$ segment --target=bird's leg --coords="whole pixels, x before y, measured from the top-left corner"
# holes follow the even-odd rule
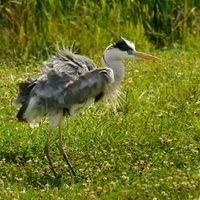
[[[52,160],[49,154],[49,141],[52,131],[52,129],[50,129],[47,137],[46,143],[44,147],[44,152],[46,156],[51,167],[52,172],[53,171],[55,177],[57,174],[56,172],[53,165]]]
[[[60,125],[59,128],[59,148],[60,152],[66,161],[74,176],[76,176],[76,174],[72,167],[72,166],[69,160],[67,155],[65,154],[62,144],[62,129]]]

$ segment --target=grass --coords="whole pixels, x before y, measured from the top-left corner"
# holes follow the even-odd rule
[[[108,2],[104,0],[92,1],[88,0],[84,1],[76,0],[77,1],[69,0],[45,0],[41,1],[37,0],[19,0],[13,1],[9,0],[0,2],[0,35],[3,35],[0,38],[0,53],[4,60],[8,60],[14,58],[18,58],[29,59],[35,57],[39,58],[48,57],[55,49],[56,44],[61,46],[68,44],[73,44],[78,49],[79,53],[86,54],[89,48],[93,52],[103,51],[103,48],[109,43],[114,41],[121,36],[126,36],[127,39],[131,39],[137,44],[142,44],[146,47],[149,46],[149,41],[159,48],[163,48],[171,49],[175,43],[178,45],[184,44],[183,50],[192,47],[191,43],[199,38],[200,28],[199,17],[200,19],[200,4],[199,0],[195,0],[191,1],[187,0],[158,0],[154,1],[144,0],[132,1],[134,0],[118,1],[112,1]],[[198,37],[189,42],[189,37]]]
[[[64,143],[66,150],[77,173],[77,177],[73,177],[68,167],[60,155],[57,146],[58,136],[56,128],[50,141],[51,145],[50,149],[57,171],[62,176],[55,178],[53,175],[43,153],[43,149],[48,129],[48,120],[43,119],[39,128],[31,129],[27,124],[19,123],[14,119],[18,108],[12,103],[18,92],[17,83],[29,76],[37,77],[41,67],[41,61],[33,60],[27,62],[19,60],[7,63],[1,63],[0,70],[1,77],[0,84],[1,108],[0,151],[0,199],[155,199],[200,199],[200,157],[199,153],[200,145],[200,123],[199,119],[200,111],[200,93],[199,89],[200,75],[199,67],[200,55],[199,51],[193,51],[193,57],[190,52],[182,52],[176,51],[158,51],[151,53],[161,58],[159,62],[139,61],[126,61],[126,75],[123,82],[121,103],[118,108],[118,115],[116,116],[111,108],[104,114],[104,105],[100,103],[90,109],[85,109],[76,119],[68,119],[63,127]],[[100,59],[96,55],[92,58],[100,66]]]

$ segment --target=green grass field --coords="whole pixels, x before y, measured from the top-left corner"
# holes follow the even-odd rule
[[[17,83],[29,76],[35,78],[39,75],[42,64],[39,60],[23,61],[19,60],[0,64],[0,94],[1,98],[0,145],[0,199],[55,199],[59,200],[64,199],[148,199],[156,200],[163,199],[200,199],[200,193],[200,111],[200,92],[199,88],[200,78],[200,72],[199,68],[200,58],[199,51],[182,52],[178,51],[158,51],[148,52],[162,59],[156,62],[144,61],[126,61],[126,75],[122,85],[122,93],[120,103],[117,109],[117,116],[111,108],[106,109],[104,104],[99,103],[91,108],[86,108],[76,119],[68,119],[63,127],[63,137],[65,149],[69,156],[73,166],[77,173],[77,177],[73,177],[68,167],[61,156],[57,147],[58,137],[58,130],[55,129],[50,141],[51,145],[50,150],[55,165],[60,176],[55,178],[52,173],[43,152],[44,145],[48,129],[48,121],[45,117],[38,128],[31,129],[28,124],[18,123],[15,118],[18,108],[12,104],[18,93]],[[100,66],[100,57],[95,55],[92,59]],[[95,52],[98,56],[103,52]]]

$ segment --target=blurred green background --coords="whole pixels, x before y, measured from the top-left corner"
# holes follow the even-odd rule
[[[79,0],[20,0],[16,1],[6,0],[0,0],[0,55],[1,59],[7,59],[20,58],[27,59],[33,57],[45,58],[52,54],[57,46],[72,46],[80,53],[92,57],[95,52],[101,51],[112,42],[122,36],[134,42],[142,48],[158,48],[163,49],[180,48],[185,50],[199,46],[197,42],[199,38],[200,30],[200,1],[198,0],[112,0],[108,1],[104,0],[97,0],[93,1],[87,0],[83,1]]]

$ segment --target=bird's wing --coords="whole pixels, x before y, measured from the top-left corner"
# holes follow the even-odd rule
[[[44,98],[48,98],[57,99],[57,97],[66,85],[67,84],[71,81],[75,80],[80,76],[96,68],[96,65],[89,59],[83,56],[74,54],[70,52],[67,50],[63,50],[58,52],[58,56],[57,57],[55,56],[44,62],[44,66],[43,68],[42,75],[38,78],[37,83],[37,87],[35,88],[35,92]]]
[[[60,107],[64,107],[69,109],[75,104],[82,104],[91,98],[96,99],[99,95],[104,93],[109,85],[114,82],[114,74],[112,69],[108,68],[103,68],[99,69],[96,69],[88,72],[80,76],[75,80],[71,81],[67,84],[66,85],[56,98],[56,101],[53,102],[53,104]]]

